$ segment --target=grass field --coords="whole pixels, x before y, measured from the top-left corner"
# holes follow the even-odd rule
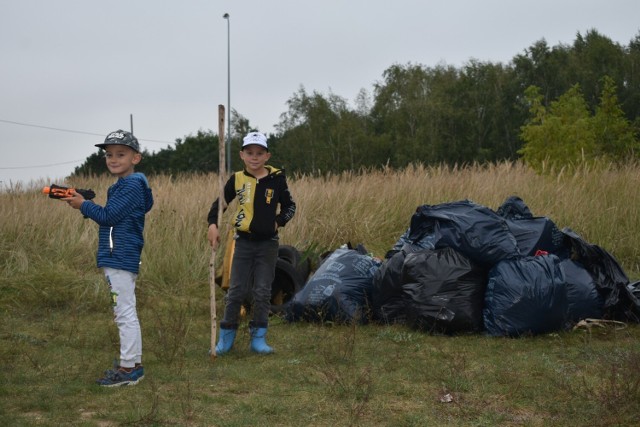
[[[206,241],[206,214],[218,191],[216,175],[203,176],[149,177],[157,203],[147,217],[146,242],[138,284],[138,308],[143,330],[145,378],[137,387],[103,389],[93,384],[118,354],[118,337],[103,276],[94,266],[98,226],[64,204],[40,194],[44,182],[6,188],[0,193],[0,394],[0,420],[7,426],[58,425],[111,426],[125,425],[232,426],[372,426],[586,426],[637,425],[640,413],[640,327],[636,324],[603,326],[516,339],[494,338],[479,334],[451,337],[430,335],[401,326],[289,323],[274,315],[267,340],[277,352],[263,357],[250,353],[248,332],[244,323],[232,352],[211,362],[208,356],[210,331],[208,269],[210,251]],[[315,260],[319,254],[348,242],[363,244],[381,258],[405,230],[416,206],[468,199],[496,210],[509,195],[519,195],[536,215],[550,217],[560,228],[568,227],[613,254],[632,280],[640,280],[640,190],[640,166],[632,165],[538,175],[521,165],[502,164],[462,168],[424,167],[313,177],[289,177],[290,187],[298,205],[297,216],[281,231],[281,243],[292,245]],[[87,178],[66,183],[95,190],[102,204],[112,178]],[[222,313],[223,291],[217,289],[218,313]]]

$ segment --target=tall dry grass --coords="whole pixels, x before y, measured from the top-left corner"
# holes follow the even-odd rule
[[[638,235],[640,230],[640,167],[634,164],[579,170],[568,174],[563,171],[553,174],[539,175],[519,162],[463,167],[435,167],[413,166],[400,170],[389,169],[357,173],[351,172],[315,177],[306,175],[289,177],[289,186],[298,206],[296,216],[281,232],[281,242],[316,255],[326,250],[331,250],[347,242],[364,244],[374,254],[382,257],[406,229],[416,208],[424,204],[436,204],[466,199],[496,209],[511,195],[517,195],[527,203],[534,215],[550,217],[559,227],[569,227],[589,241],[610,251],[632,277],[640,276]],[[45,271],[49,274],[64,272],[76,277],[91,273],[97,241],[97,225],[58,201],[49,199],[40,193],[42,181],[30,187],[3,191],[0,195],[1,265],[4,277],[37,276]],[[183,290],[207,280],[209,251],[206,239],[206,217],[211,204],[219,192],[216,175],[203,176],[156,176],[149,179],[155,198],[155,206],[148,215],[145,236],[146,241],[141,267],[142,277],[159,289],[174,292],[176,288]],[[96,203],[104,203],[107,189],[114,181],[109,177],[87,177],[66,183],[96,190]],[[225,225],[222,235],[230,228]]]

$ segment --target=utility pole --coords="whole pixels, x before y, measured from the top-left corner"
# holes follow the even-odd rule
[[[223,18],[227,20],[228,38],[227,36],[228,44],[227,48],[228,54],[227,62],[228,80],[228,91],[227,114],[227,124],[226,147],[226,170],[231,172],[231,154],[230,150],[231,138],[231,112],[230,95],[231,91],[230,76],[231,75],[230,70],[230,17],[229,13],[224,13]]]

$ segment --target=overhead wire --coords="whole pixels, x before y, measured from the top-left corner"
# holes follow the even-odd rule
[[[10,120],[0,119],[0,122],[24,126],[64,132],[97,136],[105,136],[102,134],[98,133],[66,129],[47,126],[25,123]],[[39,165],[7,167],[0,167],[0,170],[29,169],[36,168],[49,167],[77,163],[86,159],[80,159],[78,160],[70,161],[59,163]],[[173,142],[158,140],[137,138],[140,141],[171,144]]]
[[[71,164],[83,161],[84,159],[78,159],[80,160],[76,160],[58,163],[50,164],[39,165],[27,166],[5,167],[0,167],[0,170],[24,169],[39,168],[40,168],[63,165],[67,164]]]
[[[103,136],[105,134],[82,131],[66,129],[46,126],[26,123],[2,119],[0,119],[0,122],[18,125],[45,129],[72,133],[83,134],[95,136]],[[161,143],[167,143],[171,144],[172,142],[160,140],[136,138],[140,141],[152,142]]]

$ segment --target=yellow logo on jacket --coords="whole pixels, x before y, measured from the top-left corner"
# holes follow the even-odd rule
[[[253,200],[254,194],[252,178],[248,177],[242,172],[236,172],[235,179],[235,189],[238,200],[238,204],[234,221],[234,226],[240,231],[248,232],[250,228],[250,224],[254,214],[253,211]]]

